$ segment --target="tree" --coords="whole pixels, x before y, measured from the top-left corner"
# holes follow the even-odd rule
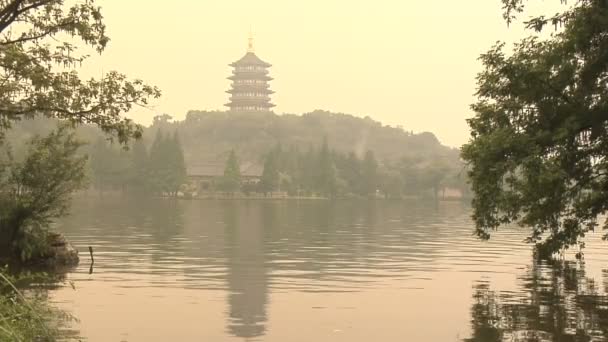
[[[180,140],[177,131],[175,131],[171,140],[169,143],[170,144],[169,149],[170,149],[169,154],[171,171],[170,184],[170,191],[176,195],[180,188],[187,180],[187,173],[184,155]]]
[[[167,191],[169,187],[168,172],[167,155],[165,138],[163,132],[159,129],[156,134],[150,149],[149,158],[149,168],[148,177],[151,190],[155,193],[160,194]]]
[[[0,87],[0,134],[10,127],[13,122],[38,115],[61,119],[74,124],[90,123],[115,136],[123,143],[134,137],[140,137],[142,128],[120,114],[129,111],[133,105],[146,105],[150,97],[160,97],[160,92],[157,88],[144,84],[141,80],[129,81],[126,76],[114,71],[106,73],[102,80],[81,80],[76,69],[85,61],[86,56],[78,53],[78,48],[68,37],[74,38],[102,53],[109,41],[100,8],[96,6],[94,0],[85,0],[66,7],[63,0],[8,0],[0,3]]]
[[[354,152],[350,152],[346,158],[342,158],[338,158],[338,162],[341,159],[341,163],[337,164],[341,178],[345,180],[348,190],[352,193],[361,193],[360,189],[362,188],[361,181],[361,162]]]
[[[266,194],[270,193],[274,191],[278,188],[280,180],[280,173],[279,173],[276,153],[270,152],[266,158],[264,163],[264,167],[261,179],[259,185],[260,191]]]
[[[62,126],[45,137],[36,136],[30,141],[28,151],[24,160],[20,162],[14,160],[9,153],[0,165],[0,251],[10,251],[24,260],[45,253],[45,237],[53,218],[64,215],[69,208],[70,196],[72,192],[83,187],[86,179],[85,167],[87,158],[77,154],[77,150],[83,144],[76,140],[73,132],[67,126]]]
[[[471,128],[471,141],[462,148],[462,157],[470,164],[468,173],[472,183],[474,218],[477,235],[489,239],[491,231],[503,224],[514,222],[532,229],[528,241],[536,244],[542,256],[548,256],[562,249],[580,243],[580,239],[598,226],[597,218],[608,210],[608,84],[605,80],[608,76],[608,5],[605,1],[581,0],[568,9],[551,17],[533,18],[526,23],[528,28],[540,31],[548,24],[562,25],[561,29],[545,40],[534,35],[517,43],[511,55],[505,54],[504,43],[500,43],[480,57],[485,68],[478,76],[477,102],[471,106],[476,115],[468,121]],[[510,22],[525,9],[524,0],[503,0],[506,19]]]
[[[314,190],[316,185],[317,168],[318,160],[315,149],[310,145],[306,153],[302,155],[299,165],[301,166],[303,172],[300,173],[299,182],[307,195],[311,195]]]
[[[104,139],[100,137],[92,146],[90,153],[91,160],[90,161],[90,166],[93,180],[93,184],[97,190],[101,193],[107,182],[107,169],[110,165],[110,153],[108,148]]]
[[[319,153],[317,175],[317,188],[320,193],[328,197],[334,197],[336,188],[336,175],[335,168],[329,149],[328,145],[327,138],[324,138],[322,147]]]
[[[394,169],[387,170],[383,170],[379,178],[378,185],[379,189],[383,194],[385,198],[398,199],[402,198],[403,184],[403,178],[401,174],[398,170]]]
[[[231,150],[227,159],[225,167],[223,176],[221,180],[220,188],[226,192],[233,193],[239,190],[241,185],[241,180],[240,165],[238,159],[234,150]]]
[[[439,192],[444,186],[444,182],[449,174],[449,167],[445,163],[435,160],[421,170],[421,179],[423,183],[425,188],[432,190],[434,200],[438,200],[438,196]]]
[[[130,185],[131,185],[133,191],[140,194],[149,191],[148,169],[149,167],[149,159],[146,147],[141,139],[137,139],[133,144],[131,150],[131,162],[132,168]]]
[[[91,160],[91,170],[93,174],[94,184],[101,194],[104,190],[111,189],[118,189],[123,190],[131,177],[130,175],[132,167],[126,151],[108,142],[106,138],[100,137],[93,146],[90,154]]]
[[[166,194],[172,196],[176,196],[181,186],[185,182],[187,177],[183,151],[177,133],[172,136],[167,136],[159,129],[156,135],[150,150],[148,177],[149,183],[154,192],[161,194]]]
[[[87,57],[78,53],[77,43],[87,45],[100,53],[104,50],[109,40],[105,33],[105,27],[100,9],[93,0],[84,0],[69,6],[62,0],[8,0],[0,3],[0,147],[9,150],[4,141],[6,134],[15,122],[39,116],[57,119],[73,127],[78,124],[93,124],[122,143],[141,136],[142,128],[120,115],[136,105],[147,105],[149,100],[160,96],[159,90],[138,80],[130,81],[123,75],[115,71],[108,72],[101,80],[81,80],[77,70]],[[23,257],[30,256],[37,245],[44,244],[47,228],[51,220],[66,213],[71,192],[81,187],[83,182],[85,158],[77,153],[79,145],[66,127],[62,127],[43,138],[37,137],[32,140],[23,162],[17,162],[9,158],[2,167],[2,178],[0,214],[0,240],[6,242]]]
[[[378,187],[378,178],[377,180],[378,165],[376,160],[372,151],[367,151],[365,157],[362,164],[361,173],[361,182],[364,196],[371,196],[375,195]]]

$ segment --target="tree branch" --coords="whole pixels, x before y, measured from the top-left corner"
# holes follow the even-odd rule
[[[42,0],[38,2],[33,3],[20,9],[18,8],[27,0],[16,0],[4,9],[0,11],[0,34],[8,27],[22,14],[26,12],[40,7],[55,1],[57,0]]]
[[[52,34],[57,33],[61,28],[76,24],[73,20],[72,21],[57,25],[52,27],[47,30],[35,35],[28,36],[25,32],[21,37],[17,39],[0,42],[0,46],[11,45],[11,44],[28,42],[26,41],[38,40]]]

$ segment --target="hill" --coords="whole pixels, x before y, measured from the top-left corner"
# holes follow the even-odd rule
[[[369,149],[373,151],[380,162],[395,162],[404,158],[411,159],[441,159],[450,163],[459,161],[459,150],[441,145],[434,134],[427,132],[414,134],[398,127],[386,126],[368,117],[360,118],[350,115],[319,110],[301,115],[287,114],[279,115],[272,113],[237,113],[213,111],[189,111],[184,121],[171,121],[171,116],[165,115],[156,117],[153,124],[144,133],[149,144],[159,129],[170,132],[178,131],[188,165],[212,162],[225,161],[230,150],[235,150],[242,161],[258,162],[272,149],[279,144],[285,147],[297,148],[303,151],[313,147],[318,147],[326,138],[331,150],[342,153],[354,152],[361,159]]]

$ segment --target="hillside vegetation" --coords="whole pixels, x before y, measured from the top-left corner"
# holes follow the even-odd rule
[[[463,164],[460,160],[458,150],[441,145],[435,136],[429,132],[415,134],[398,127],[385,126],[369,118],[359,118],[351,115],[318,111],[301,115],[264,113],[245,113],[190,111],[184,120],[174,120],[167,114],[155,116],[152,126],[143,129],[143,140],[130,144],[128,150],[110,142],[100,130],[91,126],[80,126],[76,135],[89,144],[82,148],[82,153],[89,155],[90,185],[101,191],[114,190],[150,193],[176,196],[181,192],[197,192],[197,185],[186,186],[188,170],[212,169],[224,178],[216,180],[207,191],[258,193],[270,194],[276,191],[282,191],[294,196],[348,197],[355,196],[379,196],[398,198],[405,196],[444,196],[446,188],[457,189],[460,195],[466,195],[468,191]],[[9,139],[14,145],[14,152],[18,156],[23,141],[37,134],[45,135],[57,123],[48,119],[25,121],[16,126]],[[237,167],[228,163],[244,165],[257,165],[262,172],[258,186],[241,181],[239,172],[229,172]]]
[[[242,113],[199,111],[189,111],[184,121],[172,121],[168,115],[157,116],[151,127],[145,130],[144,135],[150,143],[159,128],[165,131],[177,131],[181,139],[187,164],[194,164],[208,162],[225,161],[230,150],[235,150],[243,161],[257,162],[278,144],[287,147],[296,147],[302,150],[320,146],[325,138],[331,149],[337,152],[346,153],[354,152],[359,158],[363,158],[367,150],[373,151],[379,161],[397,161],[403,158],[443,159],[450,163],[458,161],[458,150],[441,145],[433,134],[427,132],[414,134],[401,128],[386,126],[368,117],[360,118],[346,114],[317,111],[301,115],[287,114],[279,115],[272,113]]]

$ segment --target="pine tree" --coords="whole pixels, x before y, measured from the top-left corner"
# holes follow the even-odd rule
[[[134,140],[131,150],[131,164],[132,168],[131,175],[131,182],[132,190],[137,193],[144,193],[149,191],[149,182],[148,178],[149,174],[148,170],[149,166],[149,159],[147,151],[145,145],[141,139]]]
[[[334,197],[336,189],[336,173],[335,168],[330,151],[328,145],[327,138],[325,138],[322,147],[320,151],[318,160],[319,162],[318,167],[317,188],[320,193],[327,197]]]
[[[165,153],[165,138],[163,132],[159,129],[156,133],[155,138],[150,148],[149,161],[149,178],[150,189],[155,193],[162,194],[168,188],[167,183],[167,178],[168,180]]]
[[[177,131],[175,131],[169,147],[170,152],[169,156],[170,160],[170,183],[171,191],[176,195],[180,188],[187,180],[187,173],[184,155],[180,140]]]
[[[342,177],[343,177],[350,192],[360,194],[362,193],[361,178],[361,163],[359,159],[354,152],[351,152],[345,160],[344,159],[344,164],[340,171]]]
[[[150,150],[149,165],[149,177],[151,188],[154,192],[173,196],[177,196],[180,188],[187,180],[187,174],[183,152],[177,131],[172,137],[164,135],[162,131],[159,129]]]
[[[300,182],[302,187],[309,196],[316,188],[317,170],[317,154],[315,150],[312,146],[309,146],[307,153],[302,155],[299,164],[303,171],[301,175]]]
[[[101,193],[105,187],[107,183],[107,169],[110,162],[106,145],[106,141],[100,137],[93,145],[90,154],[90,167],[91,169],[94,187]]]
[[[238,159],[234,150],[231,150],[228,158],[225,165],[224,174],[220,183],[220,188],[224,191],[232,194],[240,189],[241,184],[241,180],[240,165]]]
[[[106,139],[100,137],[93,146],[90,153],[91,161],[90,165],[95,187],[101,192],[108,189],[118,189],[123,190],[129,181],[130,175],[130,162],[126,152],[122,149],[115,145],[111,145]]]
[[[270,152],[266,158],[264,164],[264,168],[262,176],[260,183],[260,191],[266,195],[270,192],[275,191],[278,187],[280,179],[280,175],[278,170],[277,159],[276,153]]]

